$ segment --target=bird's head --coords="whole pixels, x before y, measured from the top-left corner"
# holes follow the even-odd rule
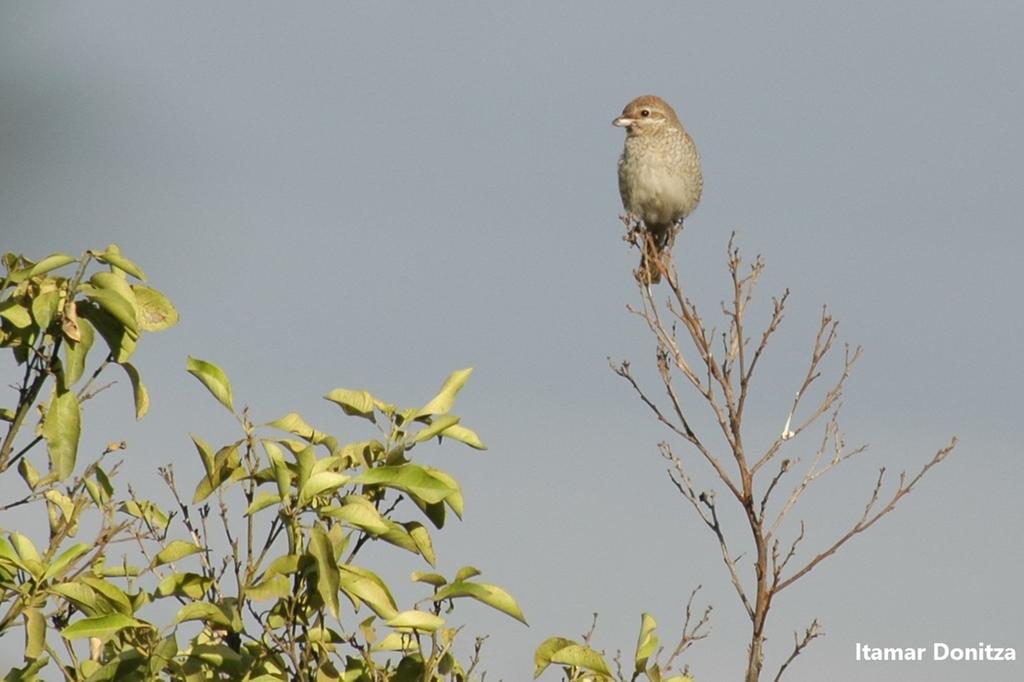
[[[668,127],[681,127],[678,117],[672,107],[658,96],[646,95],[637,98],[628,103],[620,116],[613,120],[613,125],[626,128],[628,134],[651,134]]]

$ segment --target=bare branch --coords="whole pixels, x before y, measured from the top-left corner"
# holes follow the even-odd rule
[[[615,373],[626,380],[633,388],[642,402],[652,410],[658,420],[669,428],[675,433],[695,446],[708,463],[714,468],[718,476],[734,495],[739,497],[740,493],[731,478],[718,459],[703,444],[689,425],[686,419],[666,364],[659,362],[659,366],[665,368],[662,372],[662,379],[673,406],[675,412],[683,428],[679,428],[646,394],[639,386],[631,372],[629,361],[624,361],[616,365],[609,360],[609,364]]]
[[[729,571],[732,582],[749,617],[753,618],[755,611],[748,598],[741,581],[736,563],[736,559],[732,557],[727,544],[714,503],[714,496],[709,494],[702,494],[700,499],[709,508],[713,522],[711,528],[719,542],[723,560]]]
[[[592,615],[592,622],[589,628],[586,632],[582,634],[582,639],[585,644],[589,646],[591,642],[597,626],[599,615],[596,611]]]
[[[773,542],[772,561],[772,576],[773,574],[772,589],[773,592],[777,591],[777,587],[782,573],[788,563],[795,555],[797,547],[804,538],[805,534],[805,524],[801,520],[799,534],[792,542],[786,555],[780,562],[779,560],[778,549],[779,543],[777,539]]]
[[[845,450],[845,442],[839,430],[837,409],[833,414],[826,426],[820,443],[810,466],[799,484],[795,486],[783,507],[776,517],[768,531],[767,537],[772,537],[809,485],[815,480],[848,459],[865,451],[867,446],[863,445],[851,450]],[[833,453],[827,465],[820,469],[818,467],[831,442]]]
[[[696,642],[707,638],[710,633],[710,616],[713,610],[711,605],[706,606],[700,618],[691,625],[694,617],[693,608],[693,602],[697,593],[703,588],[699,584],[689,596],[685,610],[685,617],[682,629],[681,638],[666,661],[664,666],[665,670],[670,670],[677,658]]]
[[[853,367],[862,354],[862,350],[859,346],[853,349],[846,345],[843,370],[835,383],[827,392],[815,410],[799,424],[795,430],[791,430],[792,420],[801,402],[810,387],[820,375],[820,365],[829,352],[836,338],[838,322],[832,319],[823,307],[821,320],[816,334],[814,346],[806,375],[793,400],[783,432],[778,436],[769,448],[751,468],[754,474],[779,451],[783,443],[794,438],[817,421],[820,416],[831,410],[841,396],[846,381],[852,372]]]
[[[744,445],[742,423],[756,368],[785,316],[790,290],[773,299],[769,321],[753,340],[746,333],[746,316],[765,265],[760,255],[744,266],[733,234],[726,249],[731,292],[719,306],[726,321],[722,332],[703,320],[695,303],[687,294],[669,255],[657,264],[670,293],[663,305],[655,300],[651,285],[639,281],[640,306],[628,310],[642,318],[656,341],[656,366],[670,405],[659,405],[636,382],[626,361],[612,368],[630,384],[659,421],[701,454],[737,501],[749,527],[749,545],[754,551],[746,588],[738,565],[744,554],[733,556],[718,511],[714,491],[697,489],[682,461],[665,442],[658,447],[669,464],[668,477],[715,536],[731,580],[752,625],[746,682],[756,682],[761,678],[767,617],[774,597],[887,513],[939,462],[955,448],[956,440],[938,452],[912,479],[901,473],[895,491],[888,497],[882,497],[883,468],[860,517],[840,538],[793,573],[784,577],[805,538],[805,522],[787,544],[775,536],[810,484],[845,461],[865,451],[867,446],[848,448],[838,425],[838,414],[845,385],[862,353],[860,347],[845,346],[839,374],[819,392],[817,386],[838,339],[838,324],[823,306],[811,352],[795,391],[781,432],[760,455],[748,460]],[[779,454],[784,445],[823,420],[824,430],[809,464],[776,512],[773,498],[785,477],[801,459],[792,456],[780,459],[776,473],[757,478],[757,474]],[[735,467],[711,451],[710,442],[695,432],[692,410],[677,388],[676,372],[680,373],[703,400],[719,428],[735,462]],[[779,669],[775,682],[807,645],[821,633],[816,619],[801,637],[795,635],[793,651]],[[626,240],[639,247],[640,226],[625,219],[630,232]],[[692,358],[695,353],[703,367]]]
[[[900,481],[892,496],[883,508],[871,515],[871,511],[876,503],[883,480],[884,468],[881,470],[871,497],[860,520],[848,531],[825,550],[813,558],[802,568],[790,577],[779,583],[774,591],[779,592],[795,582],[810,571],[822,561],[833,554],[848,541],[858,534],[869,528],[880,519],[893,510],[900,500],[909,493],[931,468],[945,459],[956,446],[959,440],[954,437],[949,444],[938,451],[908,483],[904,471],[900,475]]]
[[[779,470],[772,479],[760,502],[759,511],[759,517],[763,519],[765,516],[766,507],[771,494],[774,489],[783,475],[788,472],[791,466],[791,460],[785,458],[780,464]]]
[[[715,509],[715,496],[713,491],[705,491],[697,493],[681,459],[674,453],[669,445],[663,442],[658,445],[664,458],[672,463],[675,473],[670,469],[668,473],[677,490],[689,501],[705,524],[715,535],[718,540],[723,560],[730,574],[733,585],[748,614],[752,614],[753,610],[739,574],[735,559],[730,552]]]
[[[785,670],[790,664],[803,650],[813,640],[825,634],[821,631],[817,619],[814,619],[805,632],[802,638],[798,638],[796,633],[794,633],[794,649],[781,666],[773,681],[779,682]]]

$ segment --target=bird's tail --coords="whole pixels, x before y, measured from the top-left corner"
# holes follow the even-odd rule
[[[648,229],[642,231],[641,263],[635,274],[638,282],[645,285],[652,285],[661,282],[661,271],[666,266],[665,257],[670,247],[667,236],[663,231]]]

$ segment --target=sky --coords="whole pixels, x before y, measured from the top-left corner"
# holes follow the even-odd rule
[[[786,680],[897,680],[1022,679],[1022,663],[870,664],[854,660],[855,646],[1012,645],[1024,656],[1022,457],[1019,257],[1024,105],[1024,6],[1015,2],[886,2],[882,3],[359,3],[1,3],[0,8],[0,249],[34,257],[119,244],[182,313],[178,327],[144,339],[134,360],[151,391],[151,414],[136,425],[125,380],[88,405],[82,452],[117,438],[128,440],[123,476],[145,495],[163,495],[155,468],[171,462],[185,481],[197,470],[190,432],[216,443],[234,437],[230,418],[184,370],[187,354],[219,363],[258,421],[293,411],[347,440],[367,433],[321,397],[335,387],[364,388],[397,404],[422,405],[453,369],[476,368],[455,409],[490,447],[485,453],[449,445],[421,455],[456,476],[466,493],[466,519],[434,535],[442,573],[472,563],[518,598],[531,627],[466,603],[454,613],[472,634],[490,634],[484,657],[489,679],[528,680],[535,646],[550,635],[578,637],[600,613],[594,645],[631,656],[642,612],[652,612],[670,642],[692,588],[714,606],[711,635],[687,659],[698,680],[739,679],[748,626],[721,562],[717,544],[667,478],[656,444],[670,437],[607,364],[628,357],[645,384],[655,389],[653,339],[625,306],[640,300],[631,275],[637,256],[623,243],[615,166],[624,133],[610,123],[632,97],[653,92],[672,103],[701,150],[705,193],[674,248],[681,279],[710,319],[729,291],[724,252],[731,232],[747,258],[762,253],[767,265],[751,315],[763,320],[772,296],[790,288],[789,312],[756,380],[748,428],[765,447],[781,429],[824,303],[840,322],[842,340],[865,348],[843,400],[842,426],[849,444],[870,443],[870,451],[808,495],[795,517],[809,522],[806,551],[822,547],[860,515],[878,468],[915,470],[955,434],[962,443],[893,513],[783,594],[773,609],[765,664],[769,680],[799,632],[816,616],[826,632],[788,669]],[[423,567],[397,551],[370,554],[394,582]],[[0,658],[16,656],[20,642],[0,642]],[[3,496],[17,493],[18,481],[4,480]],[[703,487],[715,482],[695,465]]]

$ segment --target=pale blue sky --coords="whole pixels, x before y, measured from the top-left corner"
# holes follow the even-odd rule
[[[466,605],[457,612],[474,633],[488,633],[488,679],[527,680],[535,645],[552,633],[576,637],[599,611],[598,646],[632,650],[641,611],[652,611],[669,637],[690,588],[700,582],[716,608],[713,634],[689,659],[700,680],[738,679],[747,627],[711,537],[667,481],[655,444],[667,436],[607,367],[606,356],[627,357],[650,379],[651,340],[624,306],[637,298],[630,273],[636,256],[621,242],[615,166],[623,135],[610,121],[636,95],[655,92],[673,103],[704,156],[705,196],[675,248],[689,290],[710,313],[726,292],[724,249],[731,229],[748,256],[760,251],[768,262],[761,299],[791,287],[790,313],[762,373],[750,427],[767,440],[780,428],[823,302],[841,319],[844,339],[866,348],[846,395],[844,428],[850,442],[870,442],[870,454],[807,500],[816,547],[858,515],[876,467],[914,468],[957,433],[963,444],[896,512],[781,597],[768,643],[769,670],[814,615],[828,633],[793,665],[787,680],[898,680],[1021,679],[1023,664],[871,666],[853,661],[854,642],[921,647],[936,641],[1024,646],[1021,417],[1020,203],[1024,152],[1024,6],[1017,2],[727,3],[306,3],[3,3],[0,7],[0,249],[39,255],[119,244],[180,307],[181,325],[142,344],[137,360],[154,398],[151,415],[136,427],[124,383],[89,407],[87,443],[128,438],[126,476],[157,495],[156,466],[175,461],[182,479],[196,469],[188,432],[225,439],[232,425],[184,369],[186,353],[220,362],[259,420],[294,410],[342,437],[362,434],[319,396],[338,386],[365,387],[392,401],[424,402],[454,368],[477,367],[457,410],[491,447],[486,454],[450,447],[426,454],[459,478],[466,492],[467,518],[436,538],[443,571],[471,562],[519,598],[531,628]],[[398,581],[419,564],[384,551]]]

